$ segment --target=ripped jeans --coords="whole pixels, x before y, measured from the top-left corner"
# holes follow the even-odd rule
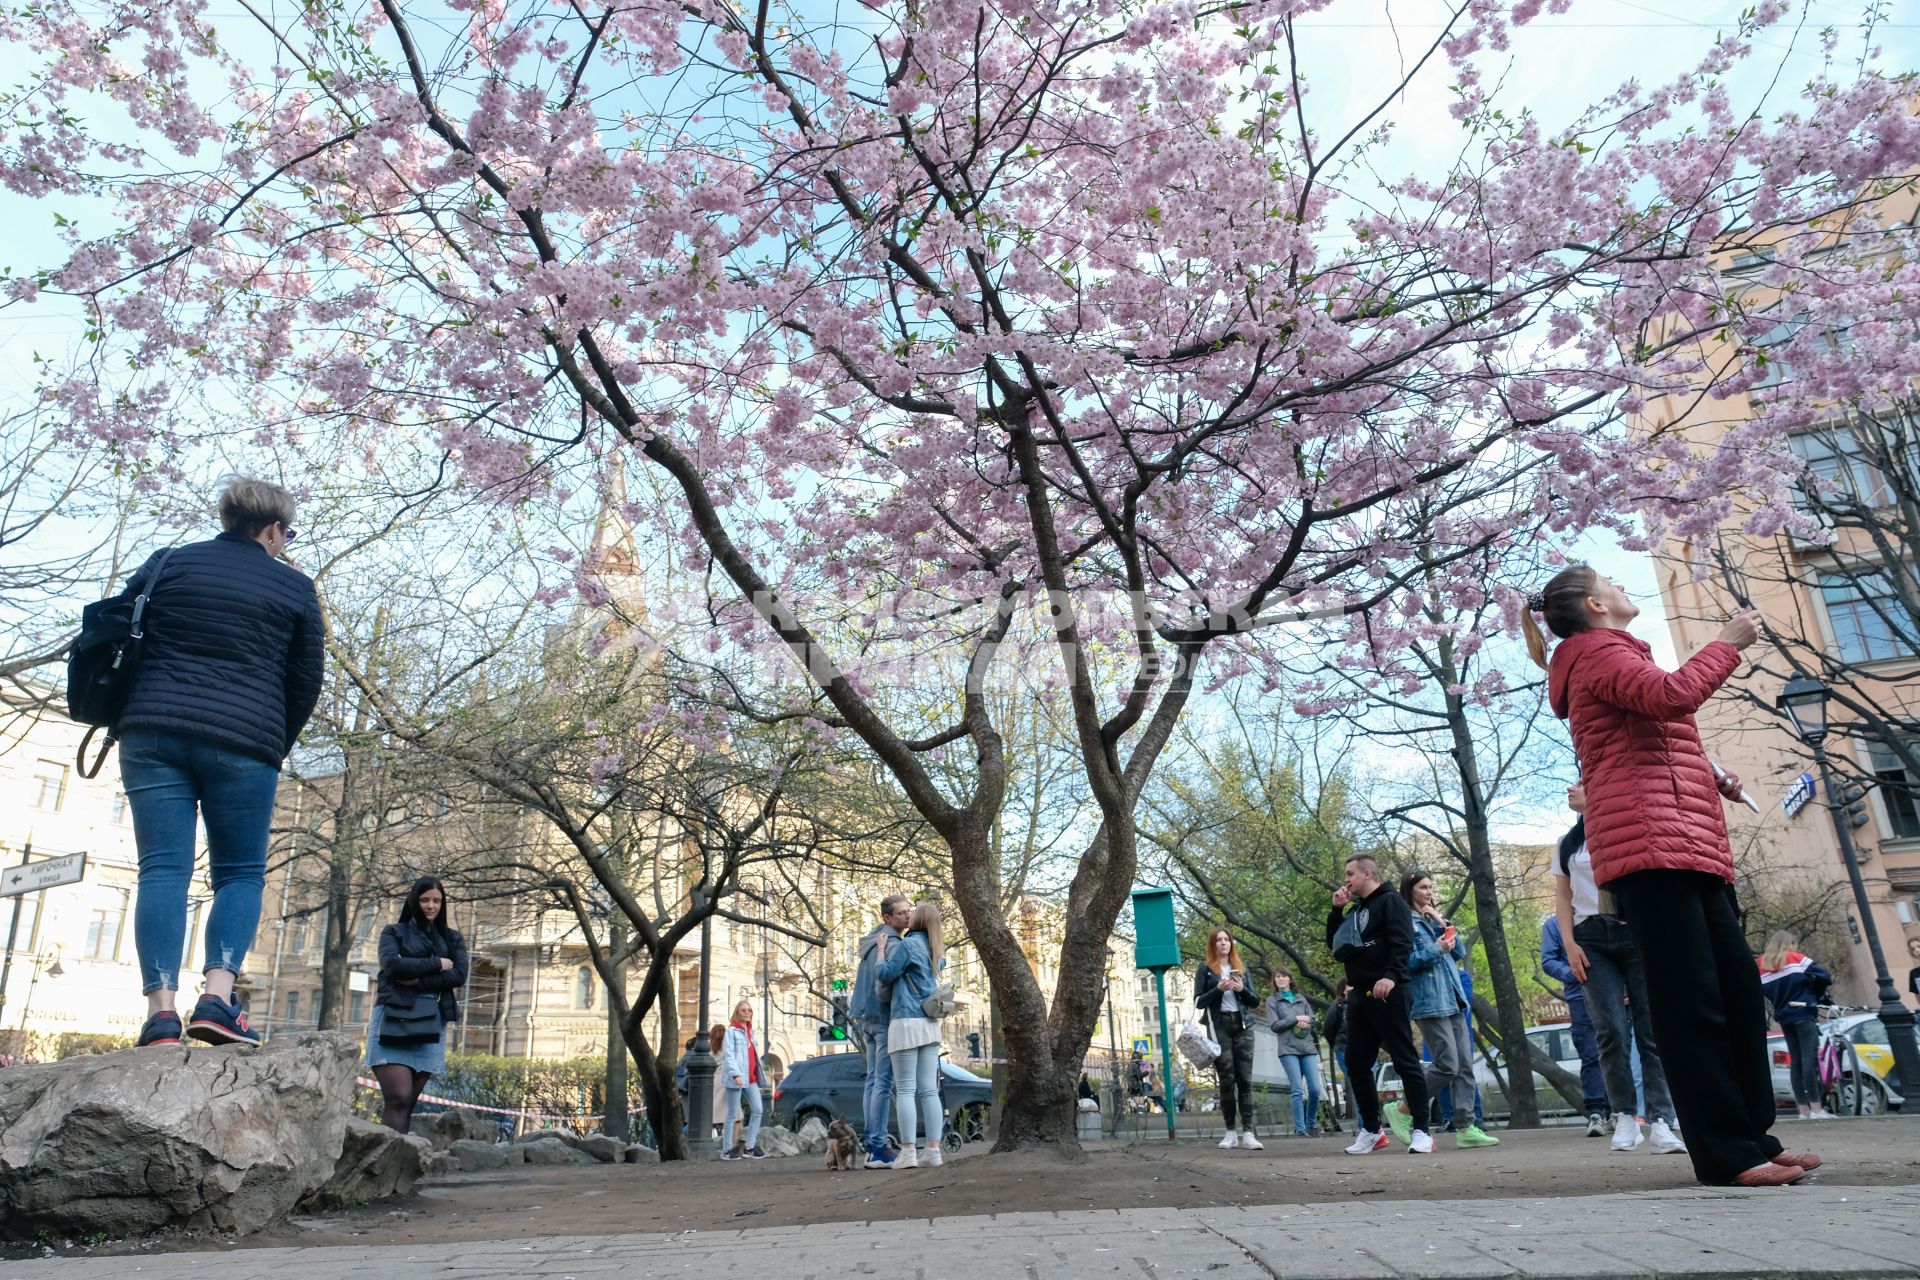
[[[189,734],[135,729],[120,744],[122,780],[132,817],[140,864],[134,911],[134,931],[144,991],[177,990],[186,942],[188,900],[193,874],[198,818],[206,828],[212,900],[206,911],[203,970],[224,969],[239,973],[254,938],[261,909],[270,826],[279,777],[278,767]]]

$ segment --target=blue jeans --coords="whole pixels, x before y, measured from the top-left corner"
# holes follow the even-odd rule
[[[1625,922],[1611,916],[1593,916],[1577,924],[1573,935],[1588,958],[1588,977],[1584,987],[1588,1015],[1594,1027],[1608,1099],[1615,1114],[1642,1114],[1651,1121],[1675,1122],[1676,1113],[1654,1033],[1644,962]],[[1635,1058],[1639,1067],[1644,1110],[1636,1110]]]
[[[1583,993],[1578,984],[1569,982],[1567,1003],[1570,1031],[1581,1063],[1580,1074],[1583,1110],[1589,1115],[1598,1114],[1605,1116],[1610,1112],[1610,1104],[1606,1096],[1605,1085],[1599,1062],[1597,1040]]]
[[[132,816],[139,863],[134,929],[144,991],[176,990],[185,947],[188,897],[194,867],[197,819],[205,824],[212,898],[206,915],[204,969],[239,972],[252,944],[260,915],[270,826],[279,777],[278,767],[191,735],[138,729],[120,741],[121,773]]]
[[[897,1083],[896,1104],[902,1148],[911,1148],[925,1144],[938,1147],[942,1138],[943,1120],[939,1091],[939,1046],[938,1042],[891,1053],[893,1077]]]
[[[1280,1062],[1288,1078],[1291,1101],[1294,1130],[1296,1134],[1305,1134],[1310,1127],[1317,1127],[1322,1089],[1317,1056],[1287,1054],[1280,1056]]]
[[[723,1134],[731,1136],[733,1123],[740,1118],[743,1097],[748,1105],[748,1117],[740,1145],[748,1149],[756,1148],[763,1119],[763,1101],[760,1086],[756,1083],[751,1083],[743,1087],[727,1086],[727,1110]]]
[[[889,1138],[894,1089],[894,1079],[891,1059],[886,1046],[888,1023],[864,1020],[861,1030],[866,1069],[863,1094],[863,1117],[866,1143],[869,1150],[876,1150]]]

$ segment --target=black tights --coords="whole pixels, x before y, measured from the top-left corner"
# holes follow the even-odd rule
[[[385,1064],[373,1068],[383,1096],[382,1121],[386,1126],[402,1134],[409,1132],[412,1113],[425,1089],[432,1073],[418,1072],[403,1064]]]

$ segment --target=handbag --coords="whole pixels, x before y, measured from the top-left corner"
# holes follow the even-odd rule
[[[950,1015],[957,1010],[957,998],[954,986],[950,982],[936,985],[935,991],[920,1002],[923,1015],[928,1018],[938,1020]]]
[[[416,1046],[437,1041],[444,1032],[445,1024],[438,993],[415,993],[409,1006],[381,1005],[381,1026],[378,1038],[380,1043],[394,1047]]]
[[[1197,1068],[1203,1069],[1211,1067],[1220,1057],[1221,1051],[1219,1043],[1210,1035],[1208,1026],[1201,1020],[1197,1010],[1181,1023],[1175,1038],[1175,1046],[1185,1058]]]
[[[1363,936],[1369,917],[1369,909],[1362,906],[1347,914],[1334,934],[1330,949],[1335,960],[1344,963],[1354,958],[1373,945],[1376,940],[1367,940]]]
[[[76,752],[76,766],[81,777],[91,779],[98,774],[117,737],[112,727],[127,703],[144,650],[144,618],[151,595],[162,576],[174,547],[162,549],[141,592],[131,600],[119,597],[94,602],[83,607],[80,632],[69,649],[67,691],[70,718],[91,726]],[[90,769],[87,764],[88,747],[95,734],[104,728],[107,734]]]

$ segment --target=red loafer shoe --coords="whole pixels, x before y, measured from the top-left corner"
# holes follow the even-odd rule
[[[1822,1163],[1821,1157],[1810,1153],[1784,1152],[1772,1157],[1772,1163],[1781,1166],[1796,1166],[1808,1172],[1820,1167]]]
[[[1768,1163],[1745,1170],[1733,1179],[1733,1185],[1752,1188],[1782,1186],[1790,1184],[1805,1176],[1806,1170],[1799,1165]]]

